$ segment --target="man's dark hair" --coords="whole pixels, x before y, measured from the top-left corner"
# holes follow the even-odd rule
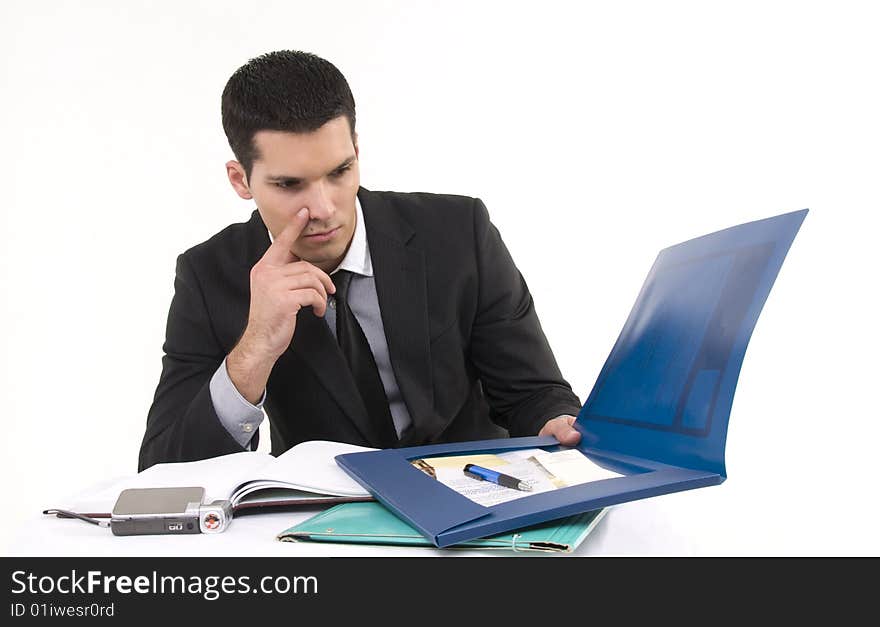
[[[249,178],[251,174],[253,163],[259,157],[253,142],[254,134],[261,130],[271,130],[304,133],[315,131],[329,121],[342,115],[347,118],[353,137],[355,130],[355,102],[346,79],[333,64],[311,53],[289,50],[283,50],[264,54],[250,60],[231,76],[224,89],[221,102],[222,124],[231,148]]]

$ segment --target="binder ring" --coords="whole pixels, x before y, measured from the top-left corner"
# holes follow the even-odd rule
[[[521,536],[521,535],[517,533],[513,535],[512,540],[512,550],[515,552],[523,552],[524,549],[518,548],[517,545],[517,541]]]

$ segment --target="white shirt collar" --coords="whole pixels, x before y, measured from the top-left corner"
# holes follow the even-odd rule
[[[337,268],[330,272],[331,275],[340,270],[346,270],[358,274],[366,276],[373,276],[373,269],[365,229],[362,209],[357,195],[355,199],[356,213],[356,221],[355,228],[350,246],[346,254]],[[268,230],[270,242],[274,241],[272,234]]]

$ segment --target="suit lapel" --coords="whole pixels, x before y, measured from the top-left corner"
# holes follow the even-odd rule
[[[370,420],[353,378],[346,362],[325,320],[315,315],[311,307],[305,307],[297,315],[297,324],[294,336],[288,350],[303,361],[313,372],[344,413],[354,424],[368,443],[375,445],[383,441],[383,432]]]
[[[412,241],[415,231],[399,217],[381,196],[361,188],[359,195],[365,223],[370,254],[373,266],[378,300],[393,371],[402,395],[413,421],[412,430],[400,444],[405,446],[435,434],[444,427],[442,421],[435,416],[430,355],[426,273],[424,254]]]

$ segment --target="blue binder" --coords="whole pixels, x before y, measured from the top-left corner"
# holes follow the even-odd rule
[[[651,269],[627,321],[574,424],[583,437],[577,448],[595,463],[624,475],[536,494],[486,508],[470,500],[413,467],[408,460],[426,457],[482,452],[495,453],[524,448],[560,449],[554,437],[533,437],[464,442],[339,455],[335,461],[375,497],[440,547],[642,498],[719,484],[725,480],[724,452],[730,410],[746,347],[767,297],[792,242],[808,211],[804,209],[722,230],[661,250]]]

